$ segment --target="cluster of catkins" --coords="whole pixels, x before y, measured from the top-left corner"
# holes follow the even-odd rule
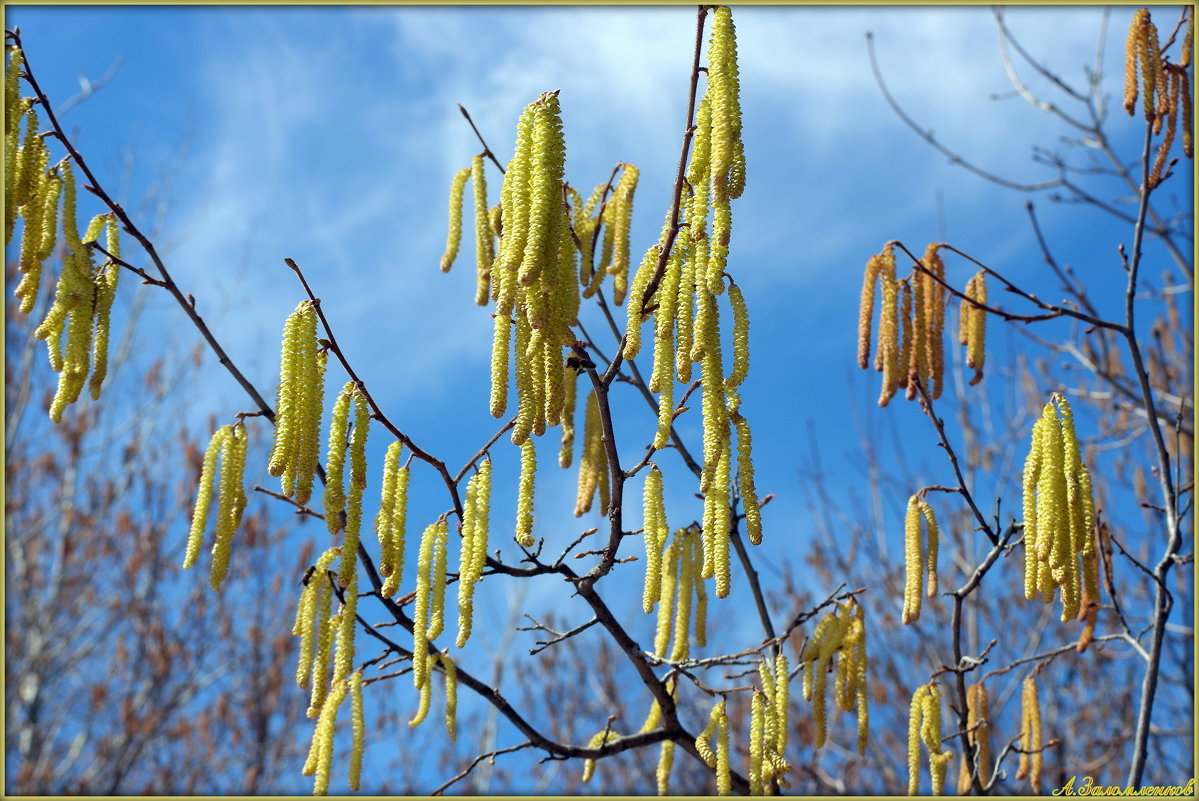
[[[731,501],[734,491],[740,495],[748,538],[756,545],[762,540],[761,520],[751,457],[752,445],[750,427],[740,408],[739,388],[749,372],[748,313],[742,293],[730,279],[728,295],[733,317],[733,366],[726,376],[722,360],[718,296],[725,292],[725,272],[732,221],[730,204],[744,189],[745,162],[742,142],[735,32],[729,8],[715,10],[708,58],[706,91],[698,106],[693,148],[686,176],[689,196],[683,199],[683,225],[665,260],[661,256],[672,240],[672,220],[668,219],[659,241],[647,252],[633,280],[628,303],[628,321],[622,355],[631,360],[642,348],[642,323],[654,319],[653,368],[648,389],[659,394],[659,422],[653,446],[658,449],[667,446],[675,413],[675,382],[690,383],[693,364],[699,363],[702,381],[703,463],[700,490],[704,497],[703,533],[704,543],[703,578],[717,577],[717,597],[726,597],[729,590],[727,567]],[[735,428],[737,467],[734,481],[732,435]]]
[[[1163,170],[1178,127],[1179,110],[1182,112],[1182,148],[1186,158],[1193,158],[1192,119],[1193,110],[1189,77],[1187,72],[1192,56],[1194,25],[1194,12],[1189,13],[1178,64],[1163,60],[1158,32],[1146,7],[1135,12],[1129,31],[1126,47],[1124,107],[1129,116],[1135,115],[1138,95],[1143,93],[1143,116],[1153,127],[1153,135],[1160,134],[1165,123],[1165,135],[1159,147],[1148,181],[1148,189],[1154,188],[1164,179]]]
[[[1023,472],[1023,495],[1025,574],[1024,591],[1026,599],[1031,600],[1039,594],[1044,602],[1050,603],[1059,588],[1062,607],[1062,623],[1073,618],[1088,619],[1091,626],[1099,598],[1097,552],[1095,546],[1095,510],[1090,472],[1081,456],[1070,405],[1063,395],[1054,392],[1033,428],[1031,445]]]
[[[918,620],[925,588],[925,576],[927,575],[927,597],[936,597],[938,584],[937,568],[940,532],[932,507],[919,495],[913,495],[909,500],[905,521],[905,589],[902,622],[906,625]]]
[[[858,333],[858,365],[865,370],[870,364],[871,338],[876,290],[881,283],[882,298],[874,368],[883,374],[879,405],[884,407],[901,388],[909,401],[917,396],[917,380],[935,400],[943,390],[945,313],[949,294],[946,289],[944,264],[938,252],[945,245],[930,242],[918,268],[905,278],[897,279],[894,243],[887,243],[882,251],[868,259],[861,293]],[[982,379],[984,360],[986,287],[985,272],[981,270],[967,282],[960,314],[959,342],[966,348],[966,365],[976,371],[969,384],[974,385]]]
[[[804,699],[813,703],[813,718],[816,730],[814,747],[822,748],[827,738],[826,690],[828,665],[833,656],[837,655],[834,696],[837,706],[844,711],[850,711],[856,705],[858,729],[857,749],[864,756],[869,730],[866,639],[863,607],[855,601],[838,604],[835,610],[821,619],[800,655],[804,670],[803,691]]]
[[[118,220],[111,212],[95,216],[81,236],[77,220],[77,185],[69,156],[51,167],[46,134],[40,131],[35,99],[20,96],[20,82],[24,59],[21,49],[11,49],[6,67],[5,142],[5,189],[6,245],[11,242],[18,220],[23,221],[18,266],[22,277],[14,292],[21,312],[27,314],[35,309],[42,282],[43,265],[57,247],[60,224],[64,250],[61,270],[50,306],[33,336],[46,341],[52,369],[59,374],[58,386],[49,411],[52,421],[60,423],[65,407],[78,400],[86,383],[92,398],[97,400],[107,374],[111,311],[119,277],[119,266],[108,258],[97,264],[96,251],[89,245],[104,236],[104,247],[111,256],[119,258]]]
[[[953,751],[943,751],[941,744],[941,693],[935,681],[917,688],[912,698],[910,712],[908,748],[909,795],[917,795],[919,790],[919,766],[920,746],[922,742],[928,755],[931,786],[933,795],[942,795],[948,766],[953,755]]]

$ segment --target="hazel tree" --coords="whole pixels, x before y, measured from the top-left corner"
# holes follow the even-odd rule
[[[1067,393],[1053,390],[1029,434],[1020,519],[988,518],[959,465],[951,433],[934,411],[948,383],[945,332],[956,304],[958,357],[985,387],[987,318],[1019,327],[1064,318],[1124,339],[1137,379],[1130,390],[1145,412],[1156,449],[1167,547],[1153,572],[1158,586],[1128,783],[1141,786],[1170,599],[1166,583],[1186,541],[1187,488],[1174,478],[1179,455],[1168,448],[1134,318],[1148,198],[1172,173],[1175,134],[1191,157],[1190,17],[1174,58],[1142,9],[1129,33],[1125,110],[1143,116],[1146,128],[1134,246],[1122,263],[1128,281],[1125,319],[1108,319],[1084,303],[1049,304],[953,244],[934,241],[920,257],[896,239],[868,260],[860,298],[856,362],[881,373],[880,407],[898,396],[918,400],[946,454],[956,484],[916,487],[906,507],[903,590],[888,596],[883,586],[845,590],[848,572],[835,591],[781,619],[771,609],[754,564],[777,535],[763,522],[749,417],[740,388],[752,383],[749,305],[736,280],[734,202],[753,186],[743,138],[736,28],[730,7],[699,6],[678,166],[660,234],[636,262],[631,226],[641,170],[624,161],[588,193],[570,174],[563,105],[581,101],[550,90],[530,99],[498,153],[463,108],[480,146],[450,178],[448,237],[440,271],[464,270],[464,205],[473,201],[474,301],[492,317],[489,394],[474,405],[502,423],[463,465],[452,465],[414,437],[359,375],[304,267],[286,257],[298,305],[284,322],[275,403],[234,364],[137,220],[116,202],[56,118],[17,30],[6,31],[6,238],[19,238],[19,308],[29,314],[44,292],[52,298],[36,331],[60,380],[48,413],[57,423],[87,388],[98,399],[105,377],[112,306],[122,271],[170,294],[251,402],[214,432],[204,459],[183,565],[208,570],[213,592],[221,592],[248,503],[245,475],[255,440],[271,448],[264,465],[279,489],[255,486],[256,496],[323,520],[332,541],[300,577],[292,635],[299,640],[295,683],[307,693],[311,740],[302,770],[319,796],[343,773],[356,791],[363,783],[367,703],[375,693],[405,693],[416,706],[409,727],[439,725],[455,740],[460,693],[470,693],[495,708],[522,740],[481,754],[437,790],[462,780],[483,761],[526,749],[553,760],[578,760],[582,783],[610,756],[648,749],[656,756],[655,791],[669,795],[677,756],[686,755],[720,794],[776,794],[791,787],[804,763],[830,744],[829,697],[854,730],[858,759],[875,758],[870,714],[880,698],[871,644],[904,637],[866,614],[879,603],[901,608],[903,626],[918,624],[924,599],[951,598],[951,657],[882,713],[888,722],[908,713],[908,793],[918,793],[925,760],[933,794],[941,794],[956,756],[959,792],[990,793],[1018,756],[1018,778],[1040,791],[1049,739],[1036,680],[1063,652],[1116,640],[1141,642],[1120,613],[1092,471]],[[645,708],[643,723],[612,715],[602,727],[559,736],[470,668],[479,584],[553,576],[590,608],[593,620],[563,633],[534,620],[544,652],[597,625],[640,682],[625,700]],[[1016,653],[998,673],[1038,663],[1023,679],[1020,729],[1005,747],[994,739],[993,705],[981,669],[989,657],[962,650],[962,618],[982,587],[1018,581],[1024,602],[1059,603],[1061,622],[1082,624],[1078,642],[1031,656]],[[989,548],[960,587],[947,589],[940,553],[963,534],[939,523],[928,493],[948,493]],[[538,490],[552,469],[576,471],[575,517],[599,516],[598,526],[536,538],[535,520],[570,501]],[[618,444],[636,436],[612,403],[617,384],[632,385],[656,423],[639,459],[622,459]],[[760,635],[739,644],[711,636],[709,612],[718,603],[760,620]],[[444,489],[437,515],[409,515],[409,482],[417,471],[436,477]],[[639,615],[622,615],[614,605],[616,567],[641,562]],[[80,186],[106,209],[81,228],[76,204]],[[584,303],[597,309],[612,336],[594,337],[582,324]],[[371,434],[388,440],[382,466],[366,463]],[[498,482],[516,489],[515,509],[491,503]],[[694,505],[666,504],[667,483],[694,493]],[[966,283],[952,281],[943,255],[970,264]],[[668,475],[655,456],[676,452],[687,472]],[[997,287],[1030,307],[1014,312],[995,301]],[[330,369],[346,380],[330,404],[325,388]],[[698,420],[699,440],[686,440],[678,420]],[[444,719],[430,723],[435,695]],[[569,692],[570,676],[548,676]],[[789,685],[802,672],[801,699]]]

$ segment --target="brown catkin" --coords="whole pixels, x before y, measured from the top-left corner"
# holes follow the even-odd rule
[[[899,312],[899,287],[895,274],[895,260],[892,246],[889,242],[881,254],[880,275],[883,293],[882,308],[878,338],[879,362],[875,364],[882,370],[882,389],[878,403],[879,406],[886,406],[900,384],[898,376],[900,371]]]

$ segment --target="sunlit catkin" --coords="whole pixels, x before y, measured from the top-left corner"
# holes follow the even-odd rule
[[[878,404],[882,406],[886,406],[901,383],[900,376],[903,369],[900,365],[899,298],[899,288],[895,273],[895,259],[892,245],[889,242],[880,255],[879,274],[882,287],[882,304],[878,337],[878,355],[875,366],[882,371],[882,388]]]
[[[619,738],[618,734],[610,730],[604,730],[594,735],[588,743],[587,747],[592,749],[601,747],[610,741]],[[594,774],[596,763],[596,759],[585,759],[582,777],[582,781],[585,783],[590,781]]]
[[[662,473],[655,464],[646,474],[643,493],[643,535],[646,554],[643,601],[643,611],[648,615],[660,598],[661,591],[662,554],[667,538],[667,526],[663,495]]]
[[[607,454],[604,446],[602,424],[597,393],[593,391],[588,394],[585,415],[582,451],[580,457],[577,498],[574,513],[577,518],[591,511],[595,495],[599,493],[602,507],[607,505],[607,489],[609,480]],[[601,507],[601,513],[607,511]]]
[[[324,380],[327,355],[320,348],[317,338],[317,313],[312,303],[305,301],[300,303],[288,319],[284,327],[279,386],[275,416],[275,442],[268,470],[271,475],[282,477],[282,491],[302,505],[310,499],[320,449],[320,426],[324,402]]]
[[[445,718],[447,733],[452,741],[456,741],[457,731],[458,678],[456,665],[447,654],[442,653],[438,655],[445,677],[446,698]]]
[[[93,400],[98,400],[103,382],[107,376],[109,343],[111,324],[111,310],[115,297],[121,268],[114,262],[108,261],[95,275],[96,290],[94,315],[95,323],[92,345],[92,357],[93,367],[89,383],[89,391]],[[105,219],[106,237],[105,248],[114,257],[120,257],[120,246],[117,220],[115,214],[106,214]]]
[[[338,628],[336,633],[334,671],[333,681],[338,682],[348,678],[353,668],[357,622],[358,583],[355,579],[349,586],[344,589],[342,606],[338,616]]]
[[[443,516],[434,524],[435,536],[430,584],[428,626],[424,636],[431,640],[440,636],[444,629],[446,580],[448,555],[448,524]]]
[[[219,429],[213,434],[204,456],[184,562],[182,568],[187,569],[195,565],[198,558],[210,511],[217,461],[225,439],[228,435],[228,426]]]
[[[629,240],[634,194],[639,178],[639,170],[635,165],[624,163],[621,177],[613,191],[613,195],[608,204],[608,210],[611,215],[607,220],[607,230],[612,232],[612,259],[606,271],[614,276],[613,297],[615,305],[621,305],[627,292],[630,255],[629,250]]]
[[[942,795],[944,788],[944,782],[949,763],[953,755],[953,751],[943,751],[941,745],[941,702],[940,691],[935,681],[917,689],[912,698],[909,725],[908,756],[909,784],[908,795],[917,795],[919,787],[919,748],[922,741],[928,754],[932,795]]]
[[[440,265],[442,272],[448,272],[457,256],[460,245],[462,230],[462,209],[465,184],[471,173],[471,168],[463,168],[454,174],[451,184],[449,212],[449,230],[445,252],[441,259]]]
[[[521,447],[522,458],[518,490],[518,502],[516,519],[515,540],[524,547],[532,547],[534,543],[533,530],[533,520],[536,462],[534,439],[530,438],[525,440]]]
[[[468,482],[467,499],[464,516],[461,562],[459,574],[459,627],[456,643],[458,648],[463,648],[472,631],[474,586],[481,578],[486,559],[489,529],[491,479],[491,462],[489,458],[482,465],[478,473]]]
[[[426,635],[429,618],[432,575],[433,577],[438,523],[435,522],[426,527],[423,533],[419,550],[416,583],[416,592],[413,610],[413,631],[414,641],[412,658],[414,685],[419,690],[428,682],[428,642]]]
[[[475,209],[476,255],[477,281],[475,303],[480,306],[485,306],[489,300],[491,268],[495,257],[493,232],[490,222],[487,201],[487,190],[483,156],[477,154],[472,161],[471,176],[474,191]]]
[[[336,534],[342,527],[341,517],[345,509],[344,469],[348,442],[350,409],[355,391],[355,383],[351,381],[344,386],[333,408],[328,441],[326,472],[326,484],[323,499],[325,521],[330,534]]]
[[[976,372],[970,381],[971,386],[977,384],[983,377],[982,370],[985,358],[985,334],[986,312],[980,307],[963,300],[962,305],[962,317],[966,335],[967,359],[965,364]],[[985,305],[987,301],[987,291],[985,281],[985,272],[981,270],[968,281],[965,294],[969,299]]]
[[[921,517],[918,496],[914,495],[909,498],[905,520],[905,585],[902,621],[905,625],[917,621],[921,610],[923,590],[924,566],[924,553],[921,538]]]
[[[346,681],[335,682],[330,696],[322,708],[316,728],[318,734],[314,735],[314,743],[319,740],[320,746],[316,759],[314,788],[313,795],[327,795],[330,782],[337,711],[345,697],[347,689]]]
[[[926,558],[927,580],[926,595],[930,598],[936,597],[938,588],[938,576],[937,571],[940,535],[939,528],[931,506],[922,498],[919,501],[919,509],[926,528],[927,536]]]
[[[1035,675],[1029,675],[1022,684],[1022,698],[1021,751],[1016,779],[1028,779],[1034,794],[1041,794],[1041,776],[1043,764],[1041,714]]]
[[[395,482],[394,503],[391,510],[389,530],[388,550],[384,557],[391,570],[387,577],[382,593],[384,597],[392,597],[398,589],[402,580],[406,545],[406,526],[408,489],[410,478],[410,468],[406,466],[398,469]]]
[[[301,638],[296,678],[297,684],[301,689],[308,688],[313,677],[314,661],[319,639],[325,626],[331,604],[332,590],[327,573],[332,562],[340,553],[340,547],[333,547],[320,556],[307,577],[297,610],[296,622],[292,634]],[[316,674],[316,680],[324,681],[323,674]]]
[[[247,435],[245,425],[228,426],[221,448],[221,473],[218,491],[218,502],[216,532],[210,578],[210,585],[215,590],[219,590],[227,574],[230,559],[232,539],[240,523],[246,503],[243,481],[247,447]]]
[[[348,495],[346,503],[346,520],[342,559],[338,580],[340,586],[347,587],[356,575],[358,546],[363,512],[362,502],[366,484],[366,458],[365,451],[371,412],[364,392],[356,389],[352,399],[354,418],[348,446],[350,465],[350,475]]]
[[[432,681],[428,675],[438,661],[438,654],[430,654],[426,653],[421,655],[420,660],[423,665],[424,682],[420,686],[419,693],[418,708],[408,725],[412,727],[417,727],[426,719],[431,708],[432,688]]]
[[[657,795],[664,796],[669,794],[669,778],[673,766],[675,747],[675,742],[670,740],[662,742],[656,773]]]
[[[569,468],[573,460],[575,433],[574,419],[577,394],[578,374],[575,370],[569,367],[564,367],[564,397],[561,418],[562,435],[559,456],[559,465],[563,468]]]
[[[365,743],[365,728],[363,690],[362,676],[361,672],[355,672],[352,676],[350,682],[350,689],[352,709],[352,731],[351,758],[349,770],[349,784],[352,790],[356,791],[360,790],[362,767]]]

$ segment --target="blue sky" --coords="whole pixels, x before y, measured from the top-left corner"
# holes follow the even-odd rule
[[[503,162],[509,157],[516,116],[541,91],[560,89],[568,147],[567,178],[585,194],[621,160],[641,166],[633,233],[634,261],[655,240],[670,196],[684,113],[695,17],[692,7],[516,7],[356,8],[8,6],[7,25],[18,25],[43,88],[60,103],[78,90],[77,75],[97,79],[119,58],[123,64],[109,85],[63,118],[97,174],[156,235],[173,273],[238,364],[269,398],[276,380],[279,330],[302,294],[281,259],[296,258],[323,301],[341,345],[392,419],[425,448],[460,466],[497,427],[485,411],[491,320],[473,304],[473,244],[468,236],[453,274],[440,274],[449,179],[479,148],[455,104],[465,105]],[[914,250],[943,238],[1053,300],[1058,290],[1029,233],[1022,196],[973,177],[921,142],[887,107],[871,75],[863,32],[874,31],[880,65],[895,96],[915,118],[961,154],[1013,180],[1035,182],[1053,175],[1029,160],[1033,144],[1059,145],[1065,126],[1010,93],[989,8],[736,8],[749,182],[735,206],[730,268],[751,307],[753,361],[743,407],[754,426],[759,489],[779,495],[766,512],[766,560],[796,563],[806,505],[797,473],[811,424],[835,485],[856,482],[860,427],[878,431],[877,378],[854,367],[857,302],[863,264],[887,239],[900,238]],[[1007,21],[1029,53],[1074,80],[1093,62],[1103,14],[1096,8],[1010,8]],[[1113,253],[1126,228],[1096,228],[1090,211],[1038,200],[1041,223],[1079,271],[1099,281],[1121,275]],[[539,536],[573,531],[574,472],[541,472]],[[226,416],[251,407],[211,358],[195,390],[197,409]],[[194,336],[169,300],[150,295],[146,340],[184,349]],[[1130,10],[1116,8],[1107,29],[1108,92],[1119,102],[1123,38]],[[654,424],[636,398],[623,454],[635,455]],[[690,478],[671,482],[666,483],[686,519],[695,514]],[[510,527],[510,491],[496,491],[495,537]],[[896,402],[887,425],[918,425],[916,407]],[[527,603],[537,609],[562,593],[549,582],[534,586]],[[1111,130],[1116,139],[1139,136],[1140,125],[1114,113]],[[908,455],[944,471],[923,440]],[[950,261],[950,280],[962,287],[973,269]],[[1177,182],[1179,208],[1190,208],[1191,184]],[[377,429],[371,452],[378,466],[385,442]],[[994,324],[992,340],[1000,349],[1012,337]],[[132,280],[117,303],[130,304]],[[496,459],[516,464],[513,450]]]

